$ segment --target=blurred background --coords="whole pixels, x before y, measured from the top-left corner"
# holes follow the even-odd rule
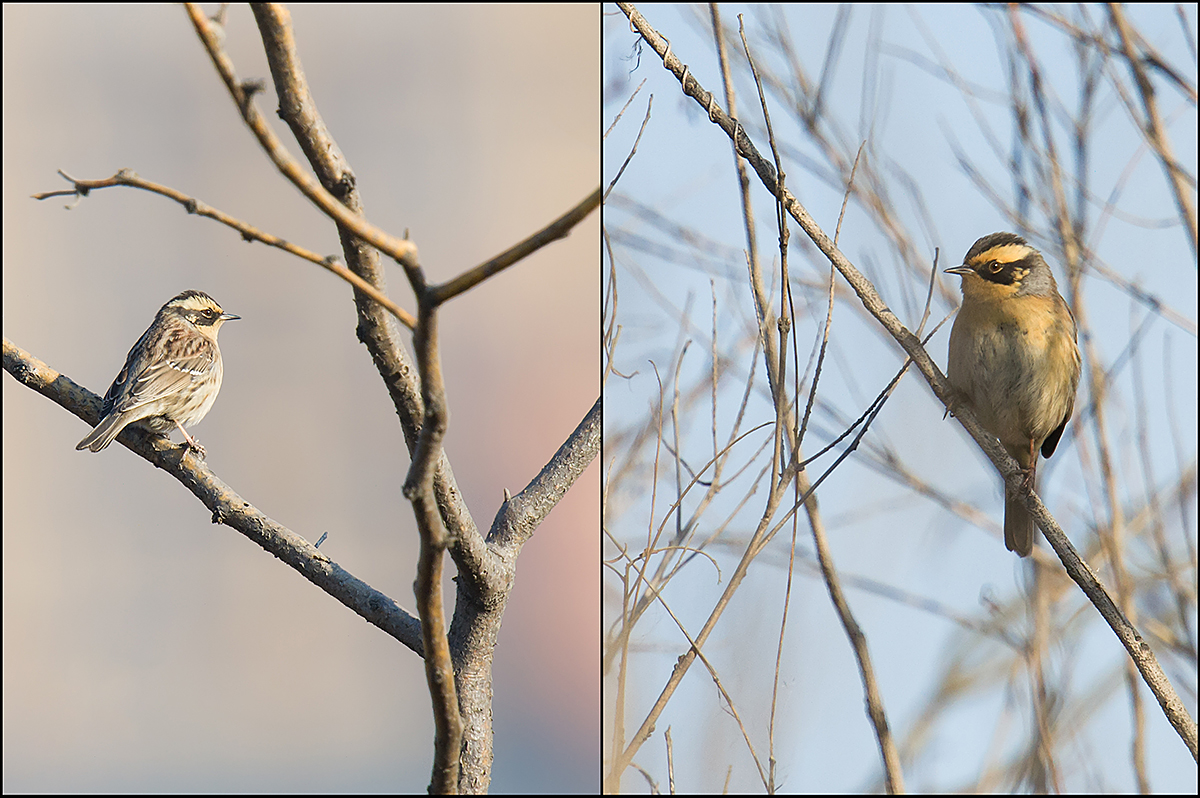
[[[944,370],[950,318],[960,300],[959,279],[931,272],[959,264],[976,238],[1014,229],[1044,253],[1079,321],[1084,370],[1072,419],[1054,457],[1040,464],[1038,494],[1110,590],[1124,583],[1126,608],[1195,721],[1196,713],[1196,6],[721,5],[719,6],[646,6],[638,8],[722,110],[729,109],[716,40],[725,45],[738,119],[763,157],[773,159],[758,93],[743,47],[742,30],[759,71],[788,188],[856,266],[908,330],[931,336],[925,349]],[[838,274],[830,308],[830,263],[794,223],[788,249],[794,352],[787,352],[787,396],[805,411],[829,312],[833,317],[803,449],[818,504],[813,517],[789,523],[790,491],[766,527],[778,534],[754,562],[706,644],[618,784],[626,791],[667,790],[670,760],[679,793],[767,791],[824,793],[883,792],[880,748],[866,713],[859,664],[817,566],[812,525],[819,525],[867,649],[910,792],[1193,791],[1196,764],[1107,626],[1041,539],[1037,556],[1023,561],[1003,549],[1001,477],[913,368],[907,369],[859,442],[860,419],[904,368],[904,354]],[[730,140],[614,5],[604,5],[604,181],[625,170],[605,206],[605,378],[603,666],[606,775],[617,739],[628,745],[716,605],[767,507],[774,415],[748,274],[748,254],[757,260],[773,312],[780,314],[780,256],[774,199],[752,173],[747,200],[757,239],[751,245]],[[1144,70],[1151,98],[1134,77],[1133,64]],[[1155,151],[1147,128],[1165,143],[1169,156]],[[1068,260],[1063,231],[1079,243]]]
[[[185,288],[202,289],[241,319],[222,330],[225,384],[213,410],[196,430],[214,472],[255,506],[311,541],[329,533],[321,552],[412,611],[417,540],[411,509],[399,492],[409,461],[393,410],[365,348],[356,339],[352,291],[328,273],[192,215],[164,198],[130,189],[101,190],[66,212],[69,198],[36,202],[30,194],[68,187],[55,170],[94,180],[127,167],[311,250],[340,255],[335,229],[274,170],[247,132],[180,7],[4,6],[3,307],[5,336],[95,393],[104,394],[130,347],[166,300]],[[195,497],[118,444],[98,454],[74,451],[85,424],[7,378],[3,382],[4,790],[17,792],[424,791],[430,772],[433,726],[421,660],[230,529],[214,525]],[[442,281],[493,256],[560,215],[595,188],[599,171],[599,18],[596,6],[348,7],[293,7],[294,34],[320,113],[354,169],[369,219],[397,235],[408,229],[431,281]],[[447,452],[476,524],[487,530],[506,490],[522,490],[584,416],[597,397],[598,214],[571,234],[442,310],[442,353],[451,410]],[[594,791],[598,785],[598,468],[593,464],[526,546],[495,654],[495,792]],[[251,12],[231,7],[225,45],[243,79],[270,78]],[[390,266],[389,291],[401,306],[416,310],[401,270]],[[267,88],[258,105],[299,158]]]

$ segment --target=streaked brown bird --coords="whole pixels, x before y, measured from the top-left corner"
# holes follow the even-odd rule
[[[190,289],[174,297],[159,310],[153,322],[129,352],[125,363],[104,397],[101,421],[75,448],[98,452],[108,446],[127,425],[139,422],[158,434],[167,434],[176,427],[182,432],[188,445],[203,458],[206,452],[183,427],[199,423],[211,408],[220,390],[223,374],[221,354],[217,344],[217,334],[223,322],[241,317],[225,312],[208,294]]]

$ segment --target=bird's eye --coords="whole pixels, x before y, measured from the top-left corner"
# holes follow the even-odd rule
[[[988,261],[987,268],[992,274],[996,274],[1000,272],[1003,267],[1001,263],[995,260]]]

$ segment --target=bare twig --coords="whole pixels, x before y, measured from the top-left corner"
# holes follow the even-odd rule
[[[415,326],[415,318],[407,311],[401,308],[374,286],[330,257],[320,255],[279,237],[267,233],[175,189],[143,179],[131,169],[122,169],[110,178],[95,180],[82,180],[72,177],[61,169],[57,172],[73,185],[73,189],[45,192],[32,195],[34,199],[41,200],[64,195],[86,197],[92,190],[117,186],[125,186],[142,189],[165,196],[181,204],[190,213],[215,220],[239,232],[245,240],[261,242],[309,261],[326,269],[365,293],[389,311],[403,324],[410,329]]]

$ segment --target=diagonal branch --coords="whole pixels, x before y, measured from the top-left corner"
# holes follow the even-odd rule
[[[568,235],[573,227],[579,223],[600,204],[600,189],[598,188],[573,208],[545,227],[494,258],[434,288],[434,294],[437,302],[442,303],[480,283],[532,254],[541,248]]]
[[[143,179],[131,169],[122,169],[108,179],[82,180],[71,177],[60,169],[59,174],[72,184],[72,189],[43,192],[31,196],[39,201],[60,196],[87,197],[92,190],[117,186],[126,186],[141,189],[167,197],[182,205],[189,213],[212,219],[239,232],[245,241],[257,241],[282,250],[326,269],[352,285],[386,308],[403,324],[410,329],[415,326],[415,318],[374,286],[330,257],[325,257],[291,242],[265,232],[256,227],[175,189]]]
[[[507,559],[514,561],[520,549],[531,537],[538,526],[599,453],[601,443],[602,399],[598,398],[580,423],[538,475],[517,495],[507,500],[494,519],[487,539]]]
[[[212,513],[213,521],[233,528],[294,569],[319,588],[418,654],[423,655],[420,622],[391,598],[358,579],[321,553],[304,538],[260,512],[215,476],[205,462],[185,456],[186,448],[174,445],[167,439],[130,426],[116,440],[152,464],[170,474],[196,496]],[[5,338],[3,342],[3,368],[18,381],[41,394],[91,425],[99,422],[102,399],[18,347]]]
[[[373,225],[361,216],[351,211],[313,178],[303,170],[302,165],[290,155],[254,105],[253,96],[263,87],[255,82],[242,83],[238,81],[232,62],[222,49],[221,38],[211,22],[196,4],[186,4],[186,9],[194,27],[244,120],[276,167],[307,197],[328,215],[357,236],[397,261],[402,263],[416,258],[416,246],[408,241],[397,238]]]
[[[461,546],[450,549],[460,570],[449,640],[459,687],[459,704],[464,727],[459,785],[462,793],[483,794],[488,789],[493,758],[492,673],[493,656],[507,599],[515,580],[516,560],[522,545],[530,539],[537,527],[600,452],[602,406],[599,398],[540,473],[517,496],[508,496],[495,518],[488,536],[489,551],[497,552],[486,561],[463,566],[466,552]],[[463,578],[464,574],[479,574],[481,578]]]

